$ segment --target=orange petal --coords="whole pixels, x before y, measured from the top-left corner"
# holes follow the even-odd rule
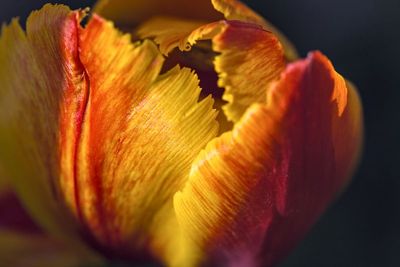
[[[222,98],[229,103],[223,107],[223,109],[228,119],[237,122],[252,103],[265,103],[265,94],[271,82],[275,81],[283,70],[285,65],[284,59],[281,47],[277,39],[270,33],[260,29],[250,24],[235,23],[231,22],[228,27],[213,39],[213,49],[221,54],[215,58],[215,69],[219,75],[218,86],[226,89]]]
[[[339,111],[341,114],[341,120],[334,121],[333,126],[333,137],[335,149],[335,157],[337,164],[338,176],[345,178],[351,177],[355,170],[356,164],[359,161],[361,153],[360,148],[362,148],[363,140],[363,116],[361,100],[355,87],[350,81],[344,81],[343,77],[338,73],[334,72],[332,67],[332,71],[331,75],[336,78],[336,84],[348,88],[347,93],[349,95],[344,95],[336,94],[336,99],[340,99],[340,97],[347,99],[347,108],[339,105]],[[336,92],[340,92],[341,91],[338,85]],[[354,142],[349,142],[349,140],[354,140]],[[345,179],[343,183],[346,183]],[[326,64],[331,64],[330,62]]]
[[[178,220],[184,236],[196,249],[210,265],[239,266],[271,266],[284,256],[305,234],[334,197],[348,180],[358,158],[362,139],[362,125],[361,106],[357,95],[352,87],[346,87],[343,78],[335,72],[329,60],[317,51],[309,55],[307,59],[289,65],[279,80],[269,92],[267,104],[256,104],[250,107],[232,131],[211,142],[199,156],[192,167],[189,180],[183,190],[175,195],[174,204]]]
[[[285,57],[290,61],[294,60],[298,58],[297,52],[294,46],[285,35],[284,35],[274,26],[266,20],[261,16],[244,4],[237,0],[212,0],[213,5],[215,9],[224,14],[224,17],[229,20],[238,20],[246,22],[252,23],[263,26],[263,28],[274,33],[282,44],[284,49]]]
[[[65,201],[69,207],[75,205],[74,192],[73,161],[77,130],[81,116],[86,90],[83,69],[78,58],[78,40],[77,36],[79,21],[82,14],[78,12],[72,12],[65,6],[46,5],[39,11],[32,12],[27,21],[26,34],[21,28],[17,20],[13,20],[9,26],[3,26],[0,43],[0,144],[2,148],[0,159],[3,170],[18,194],[36,221],[49,231],[75,243],[78,239],[74,223],[63,207]],[[68,194],[63,195],[59,189],[61,185]]]
[[[0,71],[1,91],[1,115],[0,119],[2,152],[0,155],[6,175],[10,176],[18,191],[29,206],[38,217],[43,217],[44,223],[52,224],[55,222],[48,222],[46,216],[54,217],[53,213],[54,195],[52,188],[57,183],[53,178],[58,177],[57,146],[58,148],[59,107],[63,93],[68,90],[68,86],[74,79],[78,80],[79,74],[73,75],[75,70],[73,58],[77,48],[72,42],[77,39],[73,35],[76,23],[75,14],[71,13],[67,7],[46,5],[41,11],[32,13],[27,22],[27,33],[25,34],[15,18],[9,26],[3,27],[1,39]],[[70,74],[72,78],[65,75],[65,70],[71,70]],[[24,166],[18,166],[25,162]]]
[[[260,27],[255,25],[236,21],[221,21],[205,25],[194,30],[195,25],[184,22],[178,23],[177,21],[166,18],[157,18],[143,25],[139,31],[139,34],[146,38],[155,36],[155,41],[160,44],[160,51],[166,54],[178,45],[181,50],[187,50],[199,40],[212,39],[213,46],[213,50],[220,54],[214,61],[215,69],[219,75],[218,86],[226,89],[222,98],[229,103],[223,108],[228,119],[235,122],[238,121],[245,111],[251,104],[259,102],[265,102],[265,93],[271,83],[277,79],[284,68],[285,62],[282,49],[278,41],[273,34],[264,30]]]
[[[185,19],[193,21],[213,22],[225,18],[229,20],[238,20],[255,24],[260,25],[265,29],[270,31],[277,35],[280,41],[283,45],[286,58],[290,61],[294,60],[298,57],[296,49],[290,41],[275,27],[261,16],[244,4],[237,0],[205,0],[191,1],[181,0],[165,1],[153,0],[147,1],[133,0],[129,1],[121,0],[99,0],[94,7],[94,12],[106,18],[116,22],[118,25],[132,29],[138,25],[154,17],[161,16],[175,17],[181,19]]]
[[[193,159],[211,138],[216,136],[218,129],[215,119],[216,113],[212,108],[213,101],[209,96],[198,103],[200,90],[197,77],[188,69],[174,68],[166,73],[159,75],[164,59],[153,42],[147,40],[142,43],[132,44],[129,35],[123,35],[115,29],[111,23],[95,15],[80,35],[80,58],[86,69],[90,84],[90,92],[79,145],[78,170],[78,181],[79,213],[81,221],[87,226],[101,247],[116,253],[120,256],[132,257],[133,251],[138,253],[149,246],[154,251],[167,244],[174,235],[168,228],[169,220],[173,220],[172,196],[185,182]]]

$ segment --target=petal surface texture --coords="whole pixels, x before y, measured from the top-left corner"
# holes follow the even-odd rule
[[[77,189],[79,198],[79,217],[101,245],[109,250],[128,255],[145,248],[150,244],[151,249],[160,251],[174,233],[169,230],[170,224],[175,221],[172,203],[173,194],[182,188],[188,176],[193,159],[218,132],[218,124],[215,119],[216,111],[212,109],[213,101],[211,97],[207,97],[198,103],[200,89],[196,75],[188,69],[174,68],[163,74],[159,74],[164,60],[154,43],[150,41],[135,44],[131,43],[130,35],[123,35],[115,29],[111,23],[95,15],[82,32],[80,40],[80,58],[86,70],[90,85],[90,91],[82,129],[82,136],[79,144]]]
[[[75,226],[63,207],[70,206],[75,210],[73,163],[77,129],[81,116],[85,93],[84,72],[78,60],[78,26],[81,13],[71,12],[68,7],[47,5],[39,11],[32,12],[27,21],[26,34],[20,27],[18,22],[15,18],[9,26],[3,26],[0,44],[0,144],[2,148],[0,158],[4,173],[36,220],[49,231],[67,237],[74,237]]]
[[[198,157],[192,167],[189,180],[184,189],[175,195],[174,204],[178,219],[184,237],[196,246],[210,266],[272,266],[289,252],[298,241],[302,238],[330,202],[346,183],[358,159],[362,136],[362,124],[361,107],[358,96],[351,86],[347,86],[343,78],[335,72],[329,60],[319,52],[309,54],[307,59],[290,64],[277,82],[267,94],[267,104],[256,104],[251,106],[233,130],[212,141]]]
[[[182,50],[189,50],[197,41],[211,39],[213,51],[219,54],[214,60],[214,67],[219,77],[218,82],[218,86],[225,89],[222,99],[229,102],[222,108],[229,121],[237,122],[251,104],[259,102],[265,102],[265,93],[271,83],[278,79],[285,66],[285,60],[282,48],[277,38],[271,33],[256,25],[237,21],[223,21],[211,23],[194,29],[195,25],[183,21],[179,24],[176,20],[167,18],[159,18],[150,21],[142,26],[138,32],[143,38],[154,37],[155,42],[159,43],[161,51],[166,54],[176,47],[178,47]]]

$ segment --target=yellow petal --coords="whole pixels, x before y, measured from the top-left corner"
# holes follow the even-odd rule
[[[75,120],[80,120],[78,116],[84,93],[83,72],[78,60],[77,33],[81,13],[72,12],[65,6],[47,5],[39,11],[32,12],[27,21],[26,34],[21,28],[17,20],[13,20],[9,26],[3,26],[0,42],[0,141],[1,148],[0,160],[4,173],[36,221],[47,230],[70,241],[79,248],[76,226],[64,207],[64,196],[59,189],[61,184],[67,191],[74,192],[73,177],[69,175],[73,168],[71,152],[74,144]],[[67,205],[73,206],[75,202],[73,197],[66,199]],[[60,135],[60,127],[64,130],[65,135]],[[66,150],[60,150],[61,145]]]
[[[189,51],[194,43],[195,44],[198,39],[205,39],[204,36],[196,36],[190,39],[188,38],[191,34],[194,31],[204,24],[198,22],[189,20],[185,21],[172,17],[161,17],[161,16],[150,20],[143,24],[141,26],[138,30],[138,33],[141,38],[145,38],[154,37],[154,40],[159,46],[160,51],[165,55],[168,55],[171,51],[177,47],[182,51]]]
[[[213,49],[221,54],[215,58],[215,69],[219,75],[218,86],[225,88],[223,99],[229,102],[223,108],[228,119],[237,122],[252,103],[264,103],[266,92],[271,83],[277,79],[283,70],[285,65],[281,47],[276,38],[270,33],[255,27],[250,24],[230,23],[228,27],[213,39]]]
[[[156,18],[143,25],[139,30],[139,34],[144,38],[151,37],[155,37],[155,41],[160,44],[160,50],[166,54],[174,48],[178,46],[181,50],[187,50],[199,40],[211,39],[214,51],[221,54],[214,61],[215,69],[219,75],[218,86],[225,88],[223,97],[228,103],[223,109],[228,119],[235,122],[239,120],[242,115],[251,104],[265,101],[265,93],[271,83],[277,79],[284,68],[285,62],[282,49],[278,41],[274,35],[253,24],[244,23],[235,21],[228,22],[224,21],[217,22],[205,25],[193,30],[196,24],[191,24],[187,22],[178,23],[175,19],[165,18]]]
[[[162,16],[175,17],[179,19],[185,19],[193,21],[213,22],[225,18],[229,20],[238,20],[257,24],[262,26],[267,30],[271,31],[277,36],[283,45],[286,58],[290,61],[294,60],[298,58],[297,51],[291,42],[275,27],[261,16],[244,4],[237,0],[199,0],[194,1],[178,0],[168,1],[152,0],[148,1],[134,0],[129,1],[121,0],[99,0],[94,7],[94,12],[117,23],[117,25],[131,29],[153,17]]]
[[[78,179],[79,216],[101,246],[117,254],[132,257],[132,251],[139,252],[149,246],[154,250],[163,250],[174,237],[174,232],[165,232],[170,220],[174,220],[172,205],[172,196],[185,182],[193,159],[217,133],[216,113],[212,108],[213,101],[209,96],[198,103],[200,90],[197,77],[188,69],[174,68],[166,73],[159,75],[164,59],[153,42],[149,41],[132,44],[129,35],[123,35],[115,29],[111,23],[95,15],[83,31],[80,40],[80,57],[89,78],[90,92],[84,119],[78,157]]]
[[[113,21],[120,26],[126,26],[132,29],[139,24],[155,16],[169,16],[194,20],[209,21],[219,20],[222,16],[213,8],[210,0],[198,0],[194,1],[180,0],[167,1],[155,0],[149,0],[145,1],[139,0],[132,0],[128,1],[124,0],[99,0],[93,8],[93,12],[98,14],[105,18]]]
[[[184,236],[196,249],[210,266],[271,266],[288,253],[291,248],[302,238],[329,203],[349,179],[349,174],[356,164],[361,145],[362,125],[361,106],[357,95],[351,87],[347,87],[342,77],[335,72],[329,60],[316,51],[305,60],[291,64],[269,92],[267,104],[256,104],[250,107],[233,130],[212,141],[194,162],[185,188],[174,196],[174,207]]]

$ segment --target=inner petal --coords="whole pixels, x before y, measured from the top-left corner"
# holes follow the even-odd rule
[[[201,40],[188,51],[181,51],[176,47],[167,57],[162,72],[165,72],[177,65],[192,69],[199,76],[199,85],[201,89],[200,98],[201,100],[211,95],[214,100],[214,104],[213,106],[218,112],[216,119],[219,124],[219,131],[218,135],[230,130],[233,128],[233,123],[229,121],[222,109],[222,107],[228,103],[227,101],[223,100],[224,88],[218,85],[218,73],[215,71],[213,63],[214,59],[218,54],[212,50],[212,44],[210,40]]]
[[[157,17],[143,24],[138,31],[138,35],[144,38],[153,38],[159,45],[161,52],[167,54],[175,48],[179,48],[182,52],[183,63],[187,64],[199,71],[209,66],[210,57],[213,57],[213,68],[218,75],[217,88],[225,88],[222,99],[227,102],[222,108],[228,121],[237,122],[251,104],[265,102],[267,90],[272,82],[278,79],[285,66],[285,59],[282,47],[278,40],[273,34],[254,24],[236,21],[221,21],[208,24],[195,28],[196,23],[184,21],[178,22],[177,18]],[[204,39],[208,40],[214,53],[200,53]]]
[[[87,227],[99,249],[111,257],[126,258],[130,259],[142,256],[148,249],[153,256],[162,257],[171,246],[176,233],[172,200],[173,194],[184,186],[193,159],[218,132],[218,124],[215,120],[216,112],[212,108],[213,102],[211,96],[198,101],[201,90],[196,76],[190,69],[175,67],[161,74],[164,59],[153,42],[147,40],[132,45],[130,35],[123,35],[115,29],[111,23],[95,15],[81,32],[80,41],[80,58],[90,80],[90,92],[79,142],[77,164],[80,220]]]
[[[273,32],[277,36],[284,48],[285,57],[288,61],[292,61],[298,58],[297,52],[294,46],[286,36],[281,33],[278,29],[260,15],[239,0],[199,0],[195,1],[179,0],[171,0],[167,1],[151,0],[146,1],[138,0],[132,0],[128,1],[122,0],[98,0],[94,8],[94,12],[106,18],[115,22],[119,28],[127,29],[128,33],[144,22],[154,17],[161,16],[170,16],[180,18],[183,20],[198,20],[208,22],[217,21],[222,19],[235,20],[256,24],[261,26],[266,30]]]

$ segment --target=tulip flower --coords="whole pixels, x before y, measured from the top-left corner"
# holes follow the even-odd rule
[[[362,139],[362,108],[355,87],[336,72],[331,62],[319,51],[310,52],[305,59],[299,59],[291,43],[268,22],[237,0],[189,1],[132,1],[98,1],[86,23],[81,22],[89,14],[87,9],[72,11],[63,5],[46,5],[29,16],[24,31],[16,19],[2,29],[0,41],[0,164],[1,168],[0,213],[2,217],[27,222],[20,227],[6,219],[0,219],[0,250],[4,252],[7,244],[15,245],[0,255],[0,260],[14,266],[62,266],[88,262],[115,261],[140,262],[153,261],[171,267],[219,266],[246,267],[275,265],[298,243],[349,181],[359,158]]]

